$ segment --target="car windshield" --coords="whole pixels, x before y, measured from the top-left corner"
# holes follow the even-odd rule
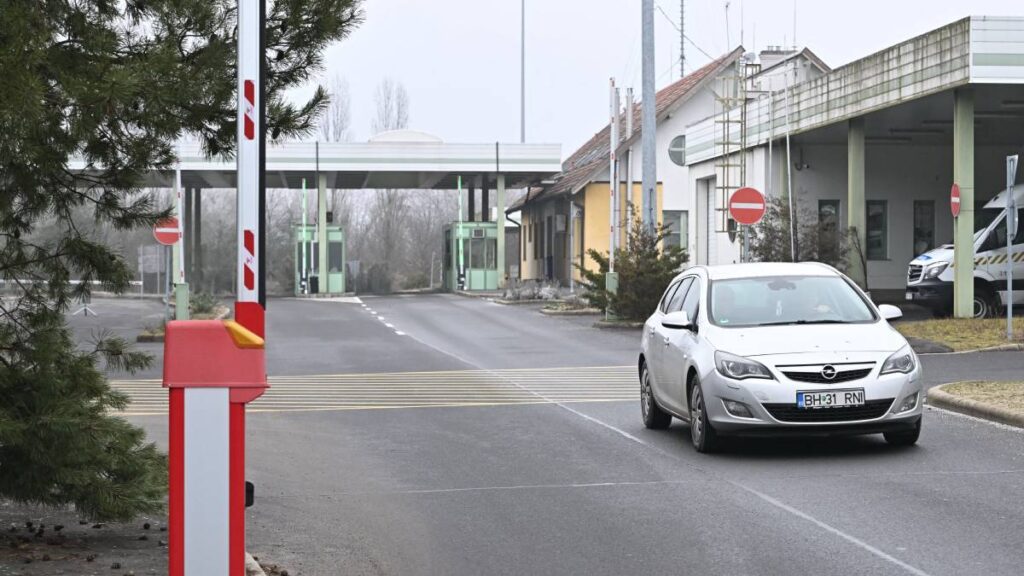
[[[873,322],[876,318],[875,314],[859,294],[843,278],[832,276],[775,276],[720,280],[716,280],[711,283],[709,316],[713,324],[724,327],[742,327],[780,325],[858,323]]]

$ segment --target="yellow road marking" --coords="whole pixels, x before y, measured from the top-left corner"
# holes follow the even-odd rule
[[[312,375],[269,377],[271,388],[248,408],[252,413],[443,407],[469,407],[542,404],[556,402],[607,402],[636,400],[639,395],[635,366],[613,366],[607,367],[538,368],[519,369]],[[167,394],[157,379],[111,381],[112,386],[128,395],[133,402],[123,414],[135,416],[152,416],[166,414]]]

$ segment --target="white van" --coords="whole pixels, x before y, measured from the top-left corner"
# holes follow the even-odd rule
[[[1013,242],[1012,254],[1007,255],[1006,198],[1006,190],[1002,191],[980,209],[975,211],[974,258],[974,317],[992,317],[1000,314],[1007,302],[1006,282],[1007,261],[1013,259],[1013,285],[1015,306],[1024,303],[1024,211],[1024,184],[1015,186],[1012,190],[1018,210],[1018,230]],[[953,311],[954,244],[947,244],[918,256],[910,263],[907,280],[906,299],[923,305],[931,309],[938,315],[948,315]]]

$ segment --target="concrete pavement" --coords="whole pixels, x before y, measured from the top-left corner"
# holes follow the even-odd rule
[[[619,401],[254,413],[249,418],[249,471],[258,488],[256,506],[249,511],[249,548],[303,574],[998,574],[1018,574],[1023,560],[1024,433],[929,409],[919,447],[894,449],[875,437],[828,440],[749,440],[731,443],[723,454],[707,457],[693,452],[686,429],[678,423],[664,432],[644,430],[635,399]],[[579,369],[575,393],[592,394],[603,385],[628,393],[628,367],[635,362],[637,334],[594,330],[574,319],[545,317],[529,309],[443,295],[365,299],[366,308],[356,304],[275,300],[269,306],[270,372],[283,378],[310,374],[446,372],[402,381],[444,387],[464,378],[483,386],[505,386],[521,368],[540,368],[557,387],[560,368]],[[1020,352],[925,357],[925,377],[930,384],[968,378],[1010,379],[1024,367]],[[167,435],[163,417],[134,417],[159,442]],[[392,375],[362,377],[366,384]]]

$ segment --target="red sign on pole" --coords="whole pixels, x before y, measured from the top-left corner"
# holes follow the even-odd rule
[[[954,218],[958,217],[960,212],[960,203],[961,205],[960,190],[958,184],[954,183],[951,190],[950,203],[951,211]]]
[[[765,212],[766,208],[764,196],[757,190],[749,187],[745,187],[737,190],[730,198],[728,207],[731,217],[739,223],[745,225],[750,225],[757,224],[762,218]]]
[[[170,246],[175,244],[181,239],[181,231],[178,219],[175,217],[168,217],[157,222],[154,228],[154,238],[161,244]]]

